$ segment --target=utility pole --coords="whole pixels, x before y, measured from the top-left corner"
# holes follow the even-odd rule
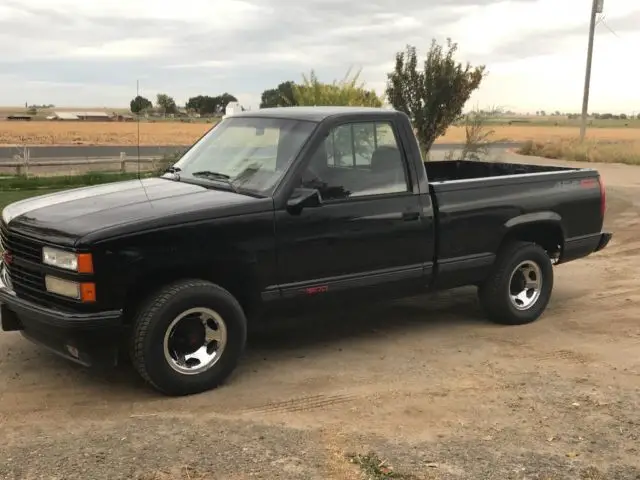
[[[587,57],[585,77],[582,112],[580,135],[580,142],[583,142],[585,137],[588,112],[588,107],[590,87],[594,39],[595,34],[596,18],[597,13],[602,13],[604,0],[593,0],[591,11]]]

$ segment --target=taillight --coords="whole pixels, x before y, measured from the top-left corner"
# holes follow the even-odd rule
[[[603,219],[605,214],[606,208],[606,192],[605,188],[604,183],[601,177],[599,177],[600,197],[600,205],[601,215]]]

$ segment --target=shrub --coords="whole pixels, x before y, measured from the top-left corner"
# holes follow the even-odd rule
[[[309,76],[303,75],[303,83],[292,85],[293,95],[296,105],[305,106],[358,106],[381,107],[382,101],[375,91],[365,89],[365,82],[359,82],[360,70],[351,78],[349,78],[351,71],[350,69],[342,80],[331,83],[323,83],[319,81],[313,69]]]

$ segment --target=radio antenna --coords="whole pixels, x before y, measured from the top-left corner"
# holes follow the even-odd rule
[[[137,175],[139,181],[140,179],[140,112],[138,112],[137,117]],[[136,98],[140,97],[139,96],[139,81],[137,78],[136,83]]]
[[[137,177],[139,182],[143,189],[145,196],[151,205],[153,207],[144,183],[141,178],[140,165],[141,160],[140,159],[140,110],[137,114]],[[139,84],[139,78],[136,81],[136,98],[140,97]]]

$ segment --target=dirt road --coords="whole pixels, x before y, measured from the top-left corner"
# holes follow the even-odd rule
[[[473,288],[368,309],[333,319],[314,319],[253,338],[245,360],[225,388],[189,398],[169,399],[154,394],[126,369],[97,376],[53,356],[12,333],[0,333],[0,478],[165,479],[250,479],[357,479],[365,469],[384,470],[377,460],[367,460],[362,467],[347,460],[345,454],[374,452],[404,478],[447,479],[635,479],[640,477],[640,233],[640,167],[598,165],[608,186],[608,227],[616,233],[611,246],[603,252],[557,269],[554,297],[543,319],[529,326],[501,327],[483,321]]]

